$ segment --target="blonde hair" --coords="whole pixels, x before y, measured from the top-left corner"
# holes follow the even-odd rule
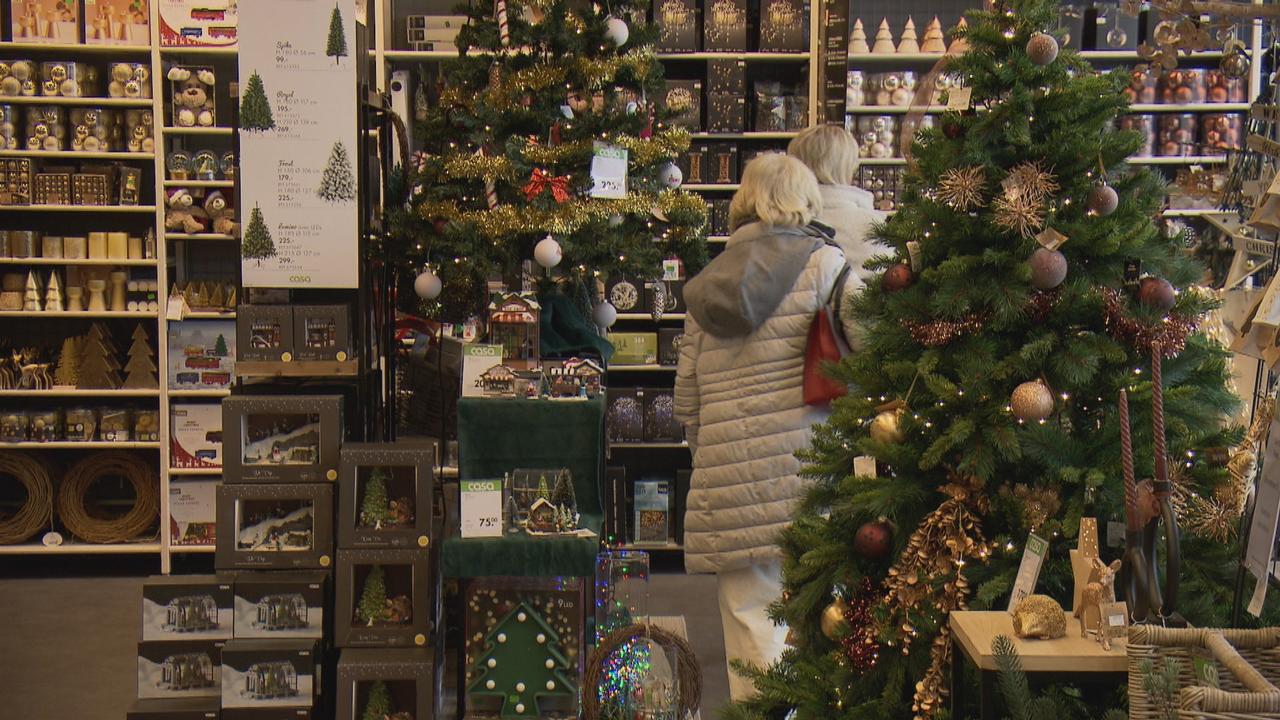
[[[778,226],[805,226],[823,211],[823,205],[818,184],[812,172],[801,161],[781,153],[763,153],[748,163],[742,175],[740,187],[731,200],[729,211],[730,229],[736,230],[743,225],[755,221]]]
[[[820,185],[850,185],[859,164],[859,147],[857,141],[845,128],[835,125],[822,125],[808,128],[798,134],[788,145],[788,153],[801,161],[811,169]]]

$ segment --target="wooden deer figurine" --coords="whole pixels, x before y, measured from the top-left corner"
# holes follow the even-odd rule
[[[1096,630],[1104,650],[1111,650],[1110,636],[1103,625],[1101,607],[1106,604],[1116,602],[1114,586],[1115,576],[1121,566],[1121,560],[1115,560],[1109,565],[1097,558],[1093,558],[1095,578],[1086,585],[1082,593],[1080,605],[1076,607],[1074,614],[1080,621],[1082,637],[1086,637],[1091,630]]]

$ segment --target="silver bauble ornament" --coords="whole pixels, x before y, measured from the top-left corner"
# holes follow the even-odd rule
[[[606,21],[605,37],[617,47],[623,46],[627,41],[629,37],[629,28],[625,21],[615,17],[608,17]]]
[[[1026,46],[1026,53],[1033,63],[1042,66],[1050,64],[1057,58],[1059,51],[1059,46],[1056,39],[1045,33],[1036,33],[1029,40]]]
[[[1118,207],[1119,200],[1117,192],[1109,184],[1101,183],[1091,189],[1087,199],[1087,206],[1088,210],[1098,216],[1105,217],[1115,212]]]
[[[592,313],[594,322],[598,327],[607,329],[611,327],[616,323],[618,315],[617,309],[609,302],[603,301],[596,306]]]
[[[1011,409],[1014,415],[1024,422],[1036,422],[1046,419],[1052,414],[1055,405],[1052,393],[1043,381],[1037,380],[1023,383],[1016,387],[1011,396]]]
[[[557,241],[551,236],[547,236],[536,244],[534,250],[534,258],[538,264],[544,268],[549,269],[558,265],[561,261],[563,256],[561,247]]]
[[[843,598],[837,597],[823,610],[820,620],[820,625],[823,635],[830,640],[836,641],[848,631],[848,624],[845,617],[849,607]]]
[[[878,414],[873,420],[870,427],[870,437],[879,442],[896,444],[902,442],[905,437],[900,427],[901,410],[886,410]]]
[[[431,300],[436,298],[442,293],[442,281],[432,270],[428,269],[418,275],[414,282],[414,291],[421,298],[425,300]]]
[[[1232,79],[1239,79],[1245,77],[1248,73],[1250,65],[1247,57],[1240,52],[1233,52],[1223,56],[1220,62],[1220,69],[1224,75]]]
[[[1041,247],[1035,250],[1028,262],[1031,272],[1031,283],[1037,290],[1050,290],[1057,287],[1064,281],[1068,271],[1068,264],[1064,255],[1058,251]]]
[[[675,189],[680,187],[683,181],[683,174],[679,167],[674,163],[669,162],[660,169],[658,175],[659,182],[664,186],[670,189]]]

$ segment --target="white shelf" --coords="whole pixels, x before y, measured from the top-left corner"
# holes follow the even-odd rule
[[[132,152],[96,152],[63,150],[53,151],[0,150],[0,158],[11,157],[62,160],[88,159],[111,160],[154,160],[154,153]]]
[[[55,258],[0,258],[0,265],[21,265],[92,266],[153,267],[157,265],[158,261],[154,259],[77,259]]]
[[[752,131],[739,133],[721,133],[701,132],[691,133],[691,140],[777,140],[794,138],[798,135],[798,131],[767,132],[763,131]]]
[[[775,62],[779,63],[792,62],[807,62],[811,56],[809,52],[745,52],[723,51],[708,51],[706,52],[669,53],[656,53],[658,58],[664,60],[740,60],[758,62]]]
[[[1088,51],[1080,51],[1079,54],[1082,58],[1090,60],[1141,60],[1135,50],[1090,50]],[[1219,51],[1204,51],[1179,56],[1179,60],[1211,60],[1220,59],[1223,54]]]
[[[135,206],[121,205],[55,205],[51,204],[39,205],[6,205],[0,206],[0,211],[13,213],[32,212],[69,213],[73,212],[82,213],[109,213],[154,214],[157,206],[151,205],[139,205]]]
[[[159,51],[162,55],[180,54],[193,55],[228,56],[234,56],[238,54],[238,46],[222,47],[186,46],[170,47],[160,46]]]
[[[54,450],[58,449],[95,450],[118,449],[123,450],[146,449],[160,449],[160,442],[117,442],[95,441],[80,442],[72,441],[42,442],[0,442],[0,449],[41,449]]]
[[[192,476],[219,476],[223,474],[223,468],[169,468],[167,472],[171,475]]]
[[[0,390],[0,398],[13,397],[29,398],[46,397],[158,397],[161,392],[157,389],[138,390],[132,389],[81,389],[66,387],[56,387],[48,390]]]
[[[233,180],[165,180],[163,184],[167,187],[196,188],[234,188],[236,184]]]
[[[75,96],[6,96],[0,98],[0,104],[25,105],[35,105],[121,107],[152,108],[155,102],[150,98],[110,98]]]
[[[944,53],[909,53],[859,54],[849,53],[848,62],[851,67],[856,67],[862,64],[884,64],[936,62],[944,57]],[[1135,50],[1093,50],[1078,52],[1081,58],[1093,61],[1108,60],[1131,60],[1136,62],[1141,60]],[[1179,55],[1179,60],[1209,60],[1221,58],[1222,52],[1200,52],[1187,55]]]
[[[212,554],[216,552],[216,546],[212,545],[170,545],[170,552],[174,554]]]
[[[169,240],[206,241],[226,241],[237,240],[234,236],[215,233],[200,233],[192,234],[186,233],[164,232],[163,235],[164,239]]]
[[[647,320],[652,321],[652,315],[649,313],[620,313],[616,316],[618,320]],[[662,315],[662,321],[683,321],[685,318],[685,313],[666,313]]]
[[[654,552],[672,552],[683,551],[683,546],[681,543],[669,542],[664,543],[634,542],[629,543],[623,543],[618,546],[620,549],[627,550]]]
[[[52,318],[122,318],[153,319],[159,316],[157,312],[106,311],[99,312],[49,311],[0,311],[0,318],[25,318],[29,319]]]
[[[1250,107],[1250,103],[1195,103],[1177,104],[1173,103],[1165,104],[1158,103],[1154,104],[1131,104],[1128,112],[1139,113],[1188,112],[1210,112],[1210,113],[1247,111]]]
[[[197,135],[220,136],[231,136],[235,132],[234,128],[226,127],[165,127],[161,128],[164,135]]]
[[[14,545],[0,545],[0,555],[44,555],[67,554],[159,554],[162,546],[157,542],[112,544],[95,544],[75,542],[70,542],[59,546],[46,546],[42,544],[27,543]]]
[[[141,55],[150,53],[150,45],[108,45],[68,43],[0,42],[0,52],[7,53],[53,52],[64,53],[71,52],[82,54],[123,55],[121,54]]]
[[[698,192],[721,191],[736,191],[741,185],[734,183],[732,184],[686,184],[681,186],[681,189],[685,190]]]
[[[215,389],[171,389],[168,393],[169,398],[218,398],[230,396],[231,392],[229,388],[219,388]]]
[[[1164,157],[1157,156],[1153,157],[1131,157],[1127,159],[1128,163],[1136,165],[1181,165],[1204,164],[1222,164],[1226,162],[1226,156],[1172,156]]]

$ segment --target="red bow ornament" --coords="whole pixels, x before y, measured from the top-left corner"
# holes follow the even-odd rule
[[[571,196],[569,190],[569,176],[553,176],[543,170],[536,168],[532,171],[530,180],[523,188],[527,201],[532,201],[545,191],[550,190],[553,198],[557,203],[563,203],[569,200]]]

